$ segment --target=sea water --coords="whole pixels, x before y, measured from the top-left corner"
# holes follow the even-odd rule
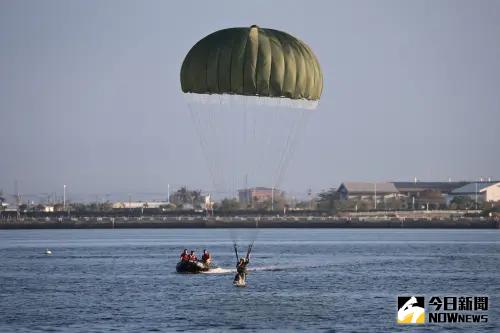
[[[89,332],[116,331],[223,331],[228,330],[251,331],[267,330],[290,331],[373,332],[400,331],[456,331],[493,332],[499,330],[500,306],[500,230],[323,229],[117,229],[113,230],[28,230],[0,231],[0,332],[45,331]],[[397,296],[463,296],[485,295],[489,296],[488,324],[430,324],[410,327],[396,324]],[[207,274],[189,275],[177,274],[174,269],[183,248],[195,250],[200,257],[204,247],[210,251],[218,268]],[[240,255],[245,253],[247,244],[256,240],[251,255],[246,289],[232,286],[236,262],[232,240],[238,240]],[[46,248],[52,250],[52,255],[45,255]]]

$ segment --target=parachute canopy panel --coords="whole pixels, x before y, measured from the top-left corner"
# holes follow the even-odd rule
[[[273,97],[283,97],[295,100],[305,99],[311,101],[319,100],[322,92],[323,84],[323,77],[320,66],[314,54],[306,44],[285,32],[253,26],[249,28],[231,28],[218,31],[207,36],[194,45],[185,58],[181,70],[181,81],[182,91],[186,93],[207,94],[221,94]]]

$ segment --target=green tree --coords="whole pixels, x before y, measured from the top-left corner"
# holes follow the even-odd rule
[[[457,196],[452,199],[452,200],[449,207],[451,209],[458,210],[475,209],[476,205],[476,201],[471,198],[467,196]],[[482,203],[478,203],[478,208],[482,207]]]
[[[5,202],[5,198],[3,196],[3,192],[4,191],[0,190],[0,211],[4,210],[4,208],[3,203]]]
[[[112,211],[113,207],[113,203],[108,200],[106,201],[98,204],[98,210],[105,212],[107,212]]]
[[[340,198],[336,190],[332,188],[330,189],[322,192],[318,194],[317,203],[317,205],[318,209],[328,211],[332,211],[336,209],[336,202],[340,201]]]
[[[234,211],[239,209],[240,207],[240,205],[237,199],[233,198],[224,198],[220,203],[218,206],[219,209],[223,211]]]
[[[182,205],[191,204],[195,207],[200,206],[204,203],[204,198],[201,193],[201,190],[188,190],[187,187],[181,187],[175,192],[170,196],[170,200],[174,205],[178,207],[182,207]]]
[[[171,203],[163,204],[165,205],[160,205],[159,208],[163,210],[168,210],[175,209],[176,207],[176,205],[170,202]]]
[[[286,201],[284,197],[280,195],[276,195],[274,198],[274,201],[270,198],[263,200],[256,201],[254,205],[256,209],[271,210],[274,208],[275,211],[282,211],[286,204]]]
[[[405,202],[403,199],[396,197],[389,197],[391,198],[384,199],[383,203],[384,207],[384,209],[389,210],[401,210],[405,208]]]

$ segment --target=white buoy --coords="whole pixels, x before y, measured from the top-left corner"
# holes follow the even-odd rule
[[[51,255],[52,253],[52,251],[48,249],[46,249],[45,252],[46,255]]]

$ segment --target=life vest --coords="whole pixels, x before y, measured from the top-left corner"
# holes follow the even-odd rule
[[[209,253],[205,253],[204,255],[203,253],[202,260],[205,261],[206,261],[210,259],[210,255]]]
[[[246,268],[247,262],[243,262],[242,264],[238,263],[236,267],[237,268],[237,272],[240,273],[246,273]]]

